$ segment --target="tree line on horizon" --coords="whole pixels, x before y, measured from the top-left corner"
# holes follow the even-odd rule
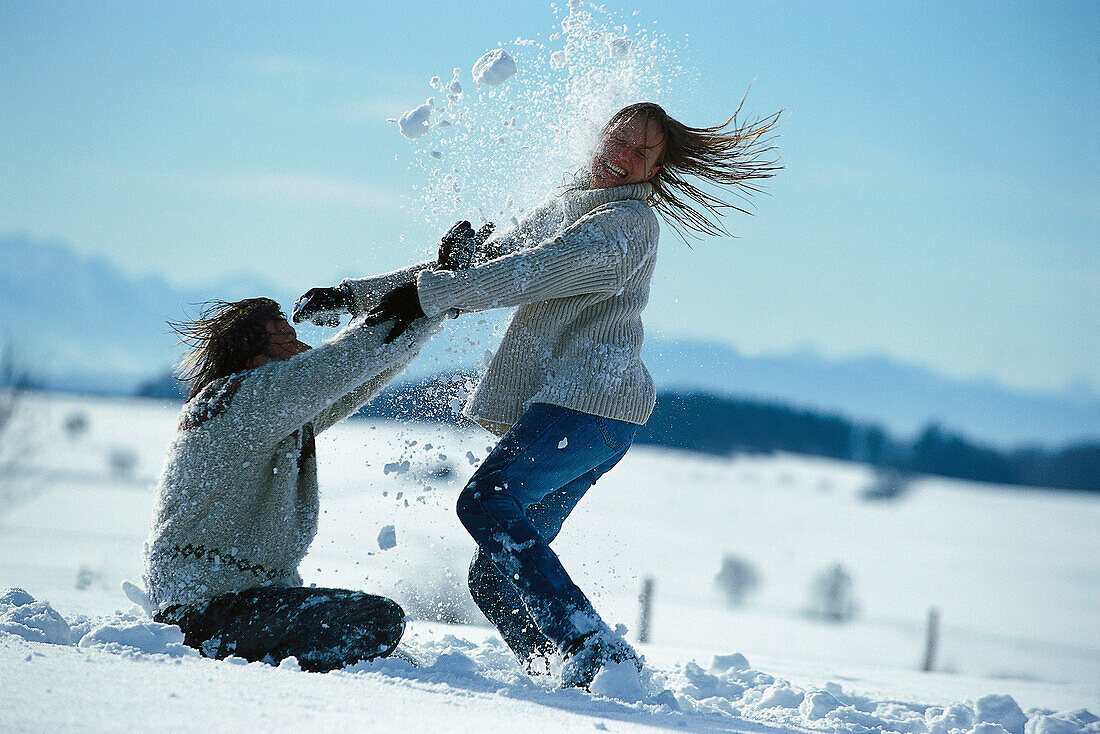
[[[933,475],[988,483],[1100,492],[1100,443],[1083,442],[1058,448],[1039,446],[1021,446],[1007,449],[982,444],[930,422],[912,441],[892,436],[879,425],[858,422],[840,415],[796,408],[782,403],[721,396],[703,392],[661,391],[649,422],[640,429],[634,442],[721,456],[786,452],[859,462],[905,475]],[[472,378],[471,374],[455,373],[391,385],[357,413],[357,417],[414,420],[465,426],[470,422],[454,413],[450,403]],[[183,399],[175,380],[162,377],[145,384],[138,392],[138,396]]]

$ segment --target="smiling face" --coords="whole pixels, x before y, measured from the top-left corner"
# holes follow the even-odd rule
[[[665,137],[657,121],[641,116],[636,116],[612,126],[602,137],[593,156],[591,167],[591,188],[600,189],[639,183],[650,180],[660,168],[657,162],[665,147]]]

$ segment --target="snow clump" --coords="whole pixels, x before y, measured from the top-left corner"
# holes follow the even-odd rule
[[[392,525],[386,525],[380,531],[377,540],[378,545],[381,550],[385,551],[393,548],[397,545],[395,527]]]
[[[83,636],[78,643],[79,648],[104,647],[118,650],[122,648],[148,654],[164,654],[173,657],[192,657],[200,655],[198,651],[184,645],[184,634],[178,626],[149,621],[126,619],[113,619],[100,625]]]
[[[47,602],[35,600],[28,592],[18,588],[9,588],[0,592],[0,638],[5,633],[14,635],[30,642],[69,646],[76,644],[80,648],[102,647],[114,651],[135,651],[147,654],[166,654],[173,657],[198,656],[198,652],[184,645],[184,635],[178,626],[168,625],[124,615],[118,615],[96,621],[84,619],[71,625]]]
[[[474,82],[480,85],[498,86],[517,72],[515,61],[504,49],[496,49],[483,54],[475,63],[472,70]]]
[[[66,620],[46,602],[37,601],[23,589],[11,587],[4,590],[0,595],[0,632],[16,635],[28,641],[62,645],[72,645],[72,632]]]
[[[978,699],[975,703],[975,718],[978,723],[998,724],[1011,734],[1023,734],[1027,718],[1014,700],[1008,695],[987,695]]]
[[[459,79],[461,71],[461,68],[453,68],[452,79],[446,90],[452,95],[456,96],[462,94],[463,90]]]
[[[433,100],[429,99],[423,104],[402,114],[398,120],[399,129],[402,135],[411,140],[419,138],[429,132],[429,119],[434,105]]]

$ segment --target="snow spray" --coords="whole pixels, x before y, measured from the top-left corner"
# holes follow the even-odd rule
[[[675,89],[678,99],[688,94],[686,74],[670,41],[654,29],[619,22],[609,11],[578,0],[571,0],[566,10],[553,8],[558,28],[544,41],[518,38],[486,53],[470,67],[469,77],[460,65],[428,82],[434,93],[425,103],[405,113],[398,121],[400,132],[417,143],[412,167],[423,171],[423,182],[408,199],[405,207],[414,219],[442,232],[457,218],[496,222],[501,232],[548,196],[563,191],[585,167],[603,125],[617,109],[638,101],[661,102],[667,91]]]

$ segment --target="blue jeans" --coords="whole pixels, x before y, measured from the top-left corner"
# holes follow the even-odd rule
[[[553,405],[538,403],[531,406],[482,463],[460,495],[457,506],[458,518],[479,545],[468,574],[471,596],[519,658],[526,661],[534,652],[565,651],[587,633],[606,628],[587,598],[572,581],[549,545],[559,532],[564,521],[589,488],[624,456],[640,426],[634,424],[600,417]]]

